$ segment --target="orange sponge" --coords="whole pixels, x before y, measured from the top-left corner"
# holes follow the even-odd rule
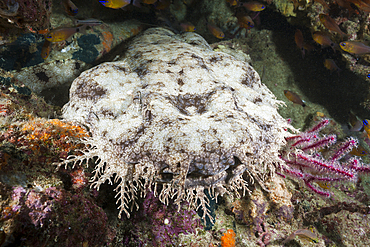
[[[235,236],[236,236],[233,230],[232,229],[228,229],[230,230],[227,230],[221,238],[221,246],[224,247],[235,247]]]

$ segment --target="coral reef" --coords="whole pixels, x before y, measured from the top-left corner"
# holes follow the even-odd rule
[[[95,198],[91,196],[89,191],[84,190],[87,184],[87,174],[81,169],[75,169],[71,171],[61,170],[56,173],[56,168],[52,163],[57,161],[61,158],[65,158],[76,149],[81,148],[81,144],[76,143],[77,139],[88,136],[86,131],[80,127],[69,124],[56,119],[49,120],[31,117],[3,126],[0,137],[0,165],[1,171],[0,184],[3,189],[2,194],[2,200],[0,204],[1,212],[1,226],[4,231],[6,244],[37,246],[76,246],[89,244],[100,246],[108,241],[107,237],[110,233],[105,212],[97,205]]]
[[[209,201],[203,190],[209,190],[212,198],[233,192],[240,197],[238,190],[248,191],[247,183],[243,178],[243,173],[251,176],[263,186],[263,181],[282,160],[278,158],[278,151],[285,142],[284,138],[290,135],[287,129],[293,129],[277,112],[277,107],[280,103],[261,82],[258,75],[251,66],[223,53],[213,52],[205,41],[199,35],[188,33],[178,36],[165,29],[158,28],[148,30],[132,41],[121,61],[103,64],[85,72],[73,82],[70,93],[70,100],[63,110],[64,119],[78,122],[89,127],[93,137],[84,139],[87,148],[81,151],[83,156],[72,156],[59,164],[81,163],[98,155],[93,180],[95,189],[108,180],[111,183],[120,181],[117,188],[120,213],[124,212],[129,217],[129,209],[135,205],[139,190],[154,187],[160,191],[159,200],[167,205],[169,198],[175,197],[175,204],[179,205],[184,200],[189,202],[191,208],[203,208],[203,219],[210,215],[206,206]]]
[[[14,216],[12,218],[15,230],[13,237],[20,237],[19,242],[20,243],[32,246],[76,246],[89,244],[90,245],[98,246],[106,242],[105,238],[108,230],[107,223],[107,217],[102,209],[95,204],[91,199],[81,194],[71,194],[70,192],[51,187],[41,191],[25,189],[21,187],[14,187],[12,195],[13,204],[11,205]],[[21,234],[23,232],[27,233],[27,235]],[[9,220],[9,216],[4,220]]]
[[[224,203],[225,207],[225,211],[228,215],[232,215],[237,226],[242,226],[238,231],[244,231],[244,228],[248,229],[248,233],[243,235],[242,240],[256,243],[260,246],[264,246],[270,244],[274,238],[274,232],[268,222],[291,222],[293,216],[294,208],[291,202],[292,194],[288,191],[282,178],[278,176],[274,176],[265,181],[266,188],[270,193],[266,193],[260,188],[256,187],[252,188],[252,193],[248,196],[240,198],[242,199],[232,200],[226,197]],[[269,213],[273,210],[273,214]]]
[[[46,104],[44,100],[38,97],[27,87],[8,73],[3,72],[0,78],[1,99],[0,154],[0,212],[1,244],[16,246],[62,246],[101,245],[108,242],[107,236],[112,235],[107,223],[107,217],[105,213],[98,205],[95,197],[90,195],[89,190],[85,190],[87,183],[88,175],[83,169],[76,169],[67,171],[63,169],[57,172],[55,166],[51,164],[73,153],[75,149],[83,147],[76,140],[89,135],[83,128],[55,119],[46,119],[49,117],[53,117],[58,108]]]
[[[77,17],[68,15],[59,0],[54,0],[49,26],[47,18],[35,20],[20,18],[19,11],[34,12],[34,3],[43,4],[47,1],[4,0],[0,2],[0,64],[0,76],[0,245],[5,246],[222,246],[281,246],[289,240],[288,246],[341,246],[370,245],[369,184],[365,163],[369,163],[368,135],[359,130],[349,131],[347,112],[351,111],[360,123],[369,116],[369,56],[347,53],[338,46],[342,40],[369,41],[369,14],[357,5],[366,3],[360,0],[344,6],[332,1],[311,1],[267,0],[263,12],[255,12],[244,7],[250,1],[208,0],[200,1],[162,0],[152,4],[136,1],[140,7],[129,5],[123,10],[106,8],[98,1],[73,1],[78,7]],[[77,33],[69,40],[51,44],[46,60],[40,54],[48,28],[71,27],[91,17],[99,24],[87,28],[87,33]],[[106,61],[116,61],[100,65],[78,78],[73,89],[83,106],[83,117],[72,123],[59,120],[61,106],[68,102],[69,85],[85,68]],[[209,46],[195,34],[173,35],[181,32],[181,25],[189,22],[209,42]],[[307,107],[292,105],[282,93],[289,90],[301,96]],[[311,37],[314,31],[325,32],[334,44],[327,45],[317,44]],[[302,129],[302,133],[289,134],[289,125],[274,110],[280,103],[273,95],[288,104],[278,113],[295,127]],[[324,116],[333,120],[324,128],[310,133],[312,122]],[[340,35],[320,19],[320,14],[327,14],[345,35]],[[208,22],[225,34],[220,42],[207,28]],[[334,61],[340,69],[334,73],[323,66],[325,58]],[[75,161],[80,165],[65,169],[51,163],[66,159],[64,164]],[[152,26],[165,26],[172,31],[149,31],[143,35],[138,33]],[[203,225],[198,216],[203,216],[202,206],[214,220]],[[123,191],[128,194],[117,195],[127,201],[117,210],[114,195]],[[303,44],[297,48],[293,40],[298,29],[302,31]],[[91,189],[88,182],[95,165],[95,185],[99,190]],[[118,219],[117,215],[124,205],[131,218]],[[246,69],[252,74],[243,82],[237,75]],[[262,85],[257,75],[249,66],[236,60],[251,64],[261,77]],[[274,120],[258,116],[259,112],[274,116]],[[203,192],[206,206],[195,197]],[[104,181],[121,186],[115,191]],[[348,152],[356,143],[358,138],[358,151]],[[309,231],[308,241],[298,235]],[[27,10],[22,7],[24,2],[32,3]],[[138,38],[127,42],[128,38],[139,34]],[[224,162],[217,167],[215,157]],[[69,103],[70,112],[78,108]],[[205,120],[204,116],[212,116],[214,120]],[[250,193],[243,197],[243,188]],[[269,176],[275,173],[288,176]],[[117,83],[108,87],[111,80]],[[300,53],[305,48],[305,57]]]
[[[142,245],[159,246],[178,246],[179,236],[181,234],[195,234],[197,229],[202,229],[202,228],[199,218],[195,217],[196,213],[194,210],[189,210],[186,202],[181,203],[180,210],[176,207],[172,199],[170,205],[165,205],[159,201],[158,197],[156,197],[152,191],[148,191],[147,195],[142,204],[142,206],[138,212],[133,212],[132,218],[130,220],[126,220],[126,238],[125,240],[126,244],[136,242],[137,245],[144,244]],[[132,239],[128,239],[130,235]]]
[[[52,106],[47,104],[44,99],[41,98],[36,95],[26,86],[22,82],[15,79],[11,73],[7,73],[1,70],[0,71],[0,91],[1,89],[0,98],[0,117],[0,127],[4,127],[8,126],[12,123],[17,122],[21,120],[30,119],[38,117],[41,118],[53,117],[60,109],[57,107]]]
[[[48,0],[6,0],[0,2],[0,22],[3,26],[7,27],[7,26],[19,28],[25,31],[36,31],[45,29],[49,27],[50,17],[52,9],[52,1]]]

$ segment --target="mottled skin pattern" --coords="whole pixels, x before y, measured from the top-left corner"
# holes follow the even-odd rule
[[[73,161],[79,163],[83,160],[98,156],[93,181],[96,188],[106,181],[120,183],[117,188],[120,212],[124,211],[129,216],[130,205],[134,205],[139,189],[155,186],[160,200],[165,204],[173,195],[177,204],[184,200],[189,201],[192,207],[197,207],[197,200],[204,211],[204,219],[210,213],[205,209],[208,201],[203,189],[209,189],[213,197],[227,193],[234,192],[239,196],[238,190],[248,191],[247,184],[242,175],[247,174],[258,180],[263,187],[263,178],[282,162],[278,157],[278,152],[288,133],[286,129],[291,127],[277,112],[276,108],[279,103],[265,85],[261,83],[259,76],[251,66],[224,53],[213,52],[204,39],[197,34],[191,33],[176,35],[165,29],[157,28],[146,31],[131,42],[121,61],[102,64],[81,74],[73,83],[70,90],[70,101],[63,109],[64,119],[76,121],[88,127],[91,132],[92,137],[83,141],[88,145],[83,155],[70,157],[63,164]]]

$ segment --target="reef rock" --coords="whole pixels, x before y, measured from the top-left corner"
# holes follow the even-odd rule
[[[144,32],[129,44],[121,61],[105,63],[95,67],[81,74],[73,83],[70,90],[70,101],[63,107],[63,117],[67,120],[77,121],[82,125],[87,126],[92,136],[82,141],[87,145],[80,156],[71,156],[61,164],[73,162],[79,164],[96,156],[93,185],[97,188],[106,181],[119,183],[117,188],[120,213],[125,212],[129,218],[129,210],[134,206],[138,206],[135,201],[140,192],[143,197],[147,188],[154,189],[162,203],[167,203],[173,197],[178,205],[185,200],[194,208],[201,207],[204,211],[203,218],[210,215],[206,206],[209,200],[204,192],[208,189],[212,198],[225,193],[240,196],[239,191],[248,192],[246,177],[255,178],[263,187],[263,181],[267,175],[274,174],[274,169],[283,162],[278,158],[278,151],[285,142],[284,137],[289,135],[288,128],[294,129],[277,113],[277,106],[281,104],[261,81],[259,75],[250,65],[222,52],[214,52],[203,38],[195,33],[188,33],[177,35],[163,28],[153,28]]]

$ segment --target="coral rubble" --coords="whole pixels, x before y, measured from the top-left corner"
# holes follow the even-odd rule
[[[179,205],[183,201],[188,201],[191,208],[200,208],[204,210],[203,219],[211,216],[206,206],[209,200],[205,194],[205,190],[209,190],[212,197],[227,194],[240,196],[238,190],[248,191],[248,184],[242,175],[250,176],[264,186],[263,181],[282,161],[278,156],[278,152],[289,133],[286,129],[294,129],[277,113],[277,106],[281,104],[260,80],[255,70],[249,65],[221,52],[213,52],[203,38],[196,34],[186,33],[178,36],[163,28],[148,29],[130,43],[121,61],[102,64],[85,72],[73,82],[70,92],[70,101],[63,107],[63,117],[68,120],[76,121],[88,127],[92,136],[84,139],[87,148],[80,151],[84,154],[80,156],[71,156],[61,164],[76,163],[80,164],[97,156],[93,186],[97,188],[106,181],[119,183],[117,188],[120,213],[124,212],[128,217],[130,209],[137,205],[136,198],[153,185],[160,201],[167,204],[170,198],[175,198],[175,204]]]

